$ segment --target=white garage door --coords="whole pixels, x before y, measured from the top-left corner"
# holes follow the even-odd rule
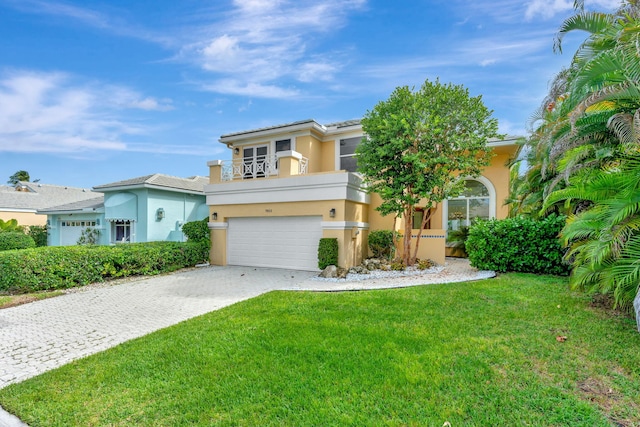
[[[301,217],[277,217],[233,218],[229,219],[228,236],[228,264],[237,265],[282,268],[302,270],[317,270],[318,261],[317,254],[319,240],[322,236],[321,216],[303,216]]]
[[[76,245],[78,240],[81,236],[82,232],[86,227],[86,221],[62,221],[60,224],[60,246],[69,246]]]

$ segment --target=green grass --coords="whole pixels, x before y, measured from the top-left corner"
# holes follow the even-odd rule
[[[640,425],[640,335],[635,331],[633,319],[590,307],[590,298],[568,291],[566,279],[509,273],[493,280],[380,291],[337,293],[274,292],[183,323],[76,362],[27,381],[0,390],[0,404],[32,426],[175,426],[188,425],[257,426],[280,425],[303,426],[442,426],[446,420],[453,426],[579,426]],[[566,342],[557,341],[556,336],[567,336]]]
[[[42,292],[30,293],[26,294],[12,295],[0,295],[0,309],[7,308],[44,299],[61,295],[64,293],[61,291],[44,291]]]

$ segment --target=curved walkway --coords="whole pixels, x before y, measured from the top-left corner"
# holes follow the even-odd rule
[[[27,379],[75,360],[115,346],[121,343],[186,320],[274,290],[337,291],[376,289],[412,286],[422,284],[457,282],[482,279],[495,276],[493,272],[479,271],[469,266],[468,261],[451,258],[441,272],[412,276],[366,280],[353,282],[345,281],[331,282],[316,280],[317,273],[276,269],[228,266],[224,267],[214,266],[126,282],[117,285],[107,284],[93,285],[76,289],[62,296],[0,310],[0,388]],[[19,426],[24,424],[0,409],[0,426]]]

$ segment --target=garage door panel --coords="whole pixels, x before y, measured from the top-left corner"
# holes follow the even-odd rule
[[[319,240],[322,236],[321,220],[320,216],[305,217],[269,217],[247,218],[233,218],[229,219],[228,240],[228,263],[232,265],[240,265],[308,270],[317,270],[317,249]]]

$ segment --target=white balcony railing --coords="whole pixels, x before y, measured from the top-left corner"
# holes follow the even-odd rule
[[[226,161],[222,162],[221,177],[221,181],[228,181],[244,179],[251,179],[278,176],[278,158],[274,155],[268,156],[258,156],[251,158]],[[302,175],[307,174],[307,169],[308,159],[302,157],[299,161],[299,167],[298,174]]]

